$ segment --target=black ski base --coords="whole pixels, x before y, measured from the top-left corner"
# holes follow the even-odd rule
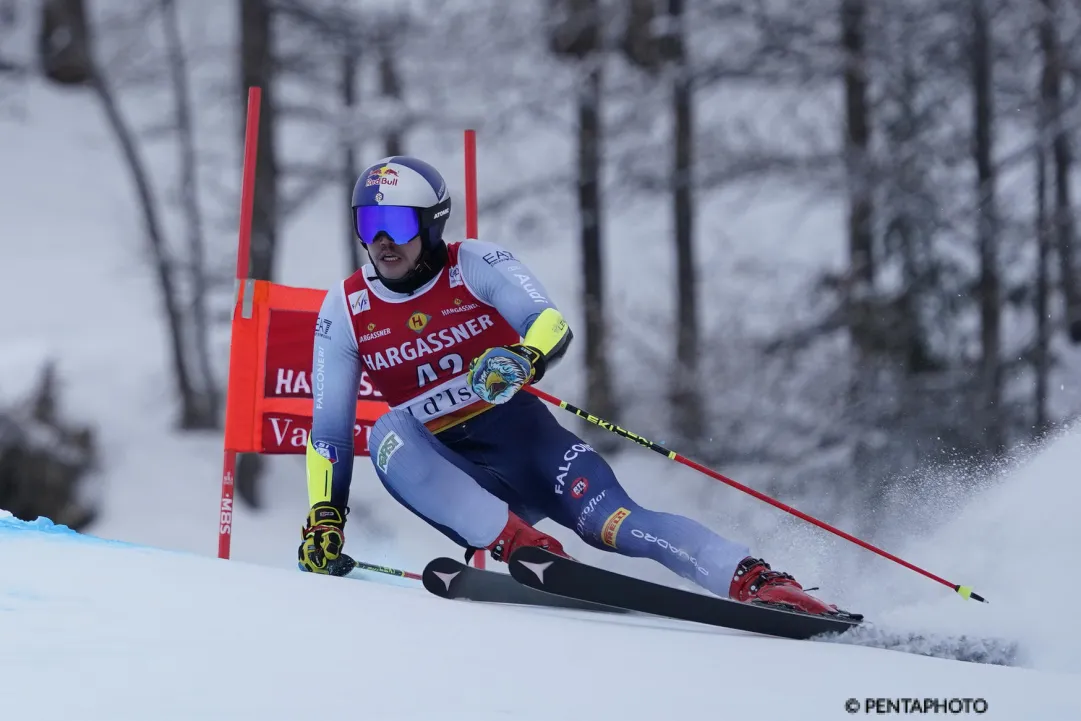
[[[441,557],[428,562],[422,574],[422,583],[426,590],[440,597],[480,602],[535,606],[612,613],[627,613],[625,609],[555,594],[520,584],[508,574],[476,568],[451,558]]]
[[[511,577],[531,589],[605,605],[615,606],[631,611],[772,636],[804,640],[831,634],[838,634],[860,625],[863,616],[844,613],[834,616],[816,615],[780,607],[746,603],[682,590],[612,572],[565,558],[536,547],[523,547],[514,552],[509,564]]]

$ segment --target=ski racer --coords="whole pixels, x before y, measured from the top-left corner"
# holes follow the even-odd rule
[[[518,391],[553,371],[572,339],[571,329],[539,279],[521,259],[497,244],[476,240],[448,243],[442,236],[452,203],[445,180],[433,166],[412,156],[392,156],[369,167],[360,175],[351,197],[354,228],[371,261],[326,294],[316,326],[312,377],[320,379],[305,457],[310,507],[298,552],[300,569],[331,574],[342,558],[354,453],[355,404],[362,370],[391,407],[370,430],[369,456],[380,481],[395,500],[468,551],[487,550],[494,560],[506,562],[517,547],[536,545],[566,556],[560,541],[534,528],[539,519],[549,518],[600,550],[656,560],[680,576],[721,597],[787,606],[814,614],[836,614],[836,608],[806,593],[794,578],[751,556],[749,549],[684,516],[643,508],[630,498],[605,460],[588,444],[561,425],[538,397]]]

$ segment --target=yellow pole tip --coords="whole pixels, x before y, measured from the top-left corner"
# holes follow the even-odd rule
[[[967,600],[971,598],[972,592],[972,587],[966,586],[959,586],[957,589],[957,593]]]

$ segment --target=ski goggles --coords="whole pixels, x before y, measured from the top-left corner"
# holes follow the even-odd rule
[[[418,235],[420,230],[420,218],[416,208],[400,206],[360,206],[355,209],[354,223],[356,232],[362,243],[369,246],[380,233],[384,233],[396,244],[406,244]]]

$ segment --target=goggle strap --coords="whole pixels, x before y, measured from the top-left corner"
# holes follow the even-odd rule
[[[445,218],[449,215],[451,204],[451,199],[449,196],[439,203],[428,208],[423,208],[419,209],[419,219],[421,228],[425,228],[429,227],[441,219]]]

